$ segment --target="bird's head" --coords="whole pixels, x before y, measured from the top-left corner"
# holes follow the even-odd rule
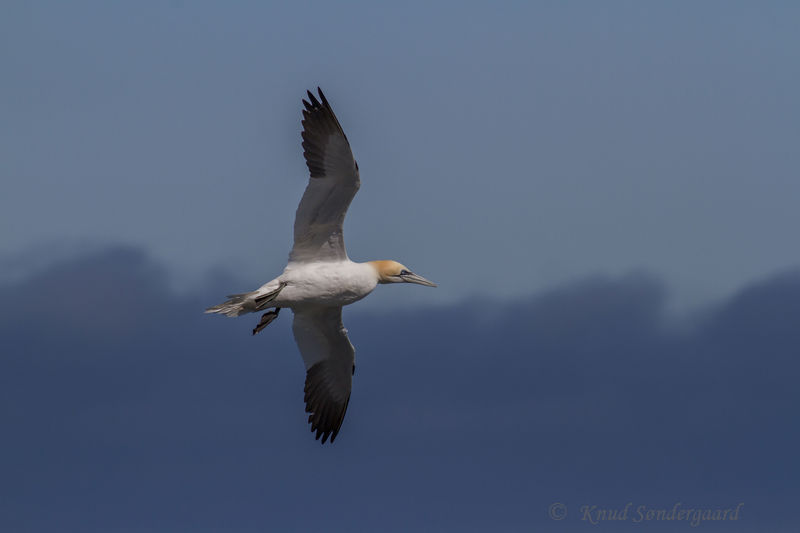
[[[436,287],[436,284],[414,273],[407,267],[395,261],[387,260],[381,260],[377,261],[370,261],[369,263],[376,271],[378,278],[378,283],[384,284],[389,283],[414,283],[432,287]]]

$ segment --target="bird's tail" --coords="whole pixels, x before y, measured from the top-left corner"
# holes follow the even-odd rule
[[[210,307],[205,310],[205,313],[213,313],[222,314],[231,317],[235,317],[239,315],[256,311],[257,307],[255,299],[258,291],[236,294],[227,296],[228,299],[224,302],[215,306]]]
[[[277,288],[271,282],[255,291],[231,295],[228,296],[226,301],[218,305],[206,309],[204,313],[212,313],[223,314],[230,317],[235,317],[243,314],[262,310],[271,307],[276,307],[273,302],[281,291],[286,286],[286,282],[278,282]]]

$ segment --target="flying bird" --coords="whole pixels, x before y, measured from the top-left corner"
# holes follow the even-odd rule
[[[290,308],[294,313],[293,334],[306,368],[304,402],[311,429],[318,439],[334,441],[341,427],[350,398],[355,364],[355,352],[342,322],[342,307],[362,299],[372,292],[378,284],[411,283],[434,287],[436,284],[415,273],[398,261],[382,260],[360,263],[351,261],[346,253],[342,227],[347,210],[360,186],[359,170],[347,138],[322,90],[317,88],[319,99],[308,90],[308,100],[304,100],[302,144],[310,178],[296,213],[294,227],[294,242],[287,265],[281,275],[252,292],[230,295],[227,301],[207,309],[205,313],[217,313],[232,317],[248,313],[265,311],[253,331],[254,336],[276,319],[282,308]]]

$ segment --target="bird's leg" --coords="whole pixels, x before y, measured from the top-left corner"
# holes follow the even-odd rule
[[[253,330],[253,335],[255,335],[269,325],[273,321],[277,318],[280,308],[276,308],[273,310],[271,310],[263,314],[257,326]]]
[[[267,305],[275,299],[287,284],[286,282],[280,282],[278,287],[272,291],[262,295],[255,298],[256,310],[260,310],[274,306]]]

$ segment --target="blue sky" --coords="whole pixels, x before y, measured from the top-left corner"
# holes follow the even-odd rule
[[[701,524],[710,531],[795,531],[800,435],[796,421],[800,310],[800,208],[799,4],[789,2],[561,2],[397,4],[351,3],[177,2],[4,2],[0,19],[0,404],[0,531],[112,532],[399,531],[620,531],[619,524],[581,521],[580,505],[732,507],[744,503],[741,521]],[[291,335],[289,314],[253,338],[254,316],[231,320],[201,314],[224,295],[253,288],[280,273],[289,252],[294,211],[308,178],[300,146],[300,98],[317,84],[324,89],[347,133],[362,171],[362,186],[345,223],[346,241],[353,260],[396,258],[440,285],[438,289],[386,286],[343,313],[358,360],[351,405],[335,446],[320,446],[308,431],[302,405],[303,366]],[[567,519],[554,522],[546,513],[553,502],[568,506]],[[648,531],[687,531],[687,523],[650,523]]]
[[[798,161],[800,70],[796,60],[798,7],[792,3],[682,2],[659,5],[636,3],[405,4],[391,7],[356,2],[330,6],[324,3],[72,3],[6,3],[0,27],[2,181],[7,192],[0,197],[0,256],[6,264],[38,250],[71,250],[121,242],[145,247],[168,266],[175,282],[188,287],[219,267],[240,275],[248,288],[273,277],[283,266],[290,244],[293,214],[307,178],[299,144],[300,99],[308,87],[323,86],[346,129],[362,170],[363,186],[349,213],[345,232],[351,257],[357,260],[395,257],[442,284],[437,292],[409,291],[390,302],[377,299],[370,306],[456,301],[467,294],[499,299],[530,294],[549,285],[600,272],[613,275],[641,269],[663,276],[671,288],[670,301],[683,309],[724,297],[754,277],[780,271],[800,262],[794,231],[800,225]]]

